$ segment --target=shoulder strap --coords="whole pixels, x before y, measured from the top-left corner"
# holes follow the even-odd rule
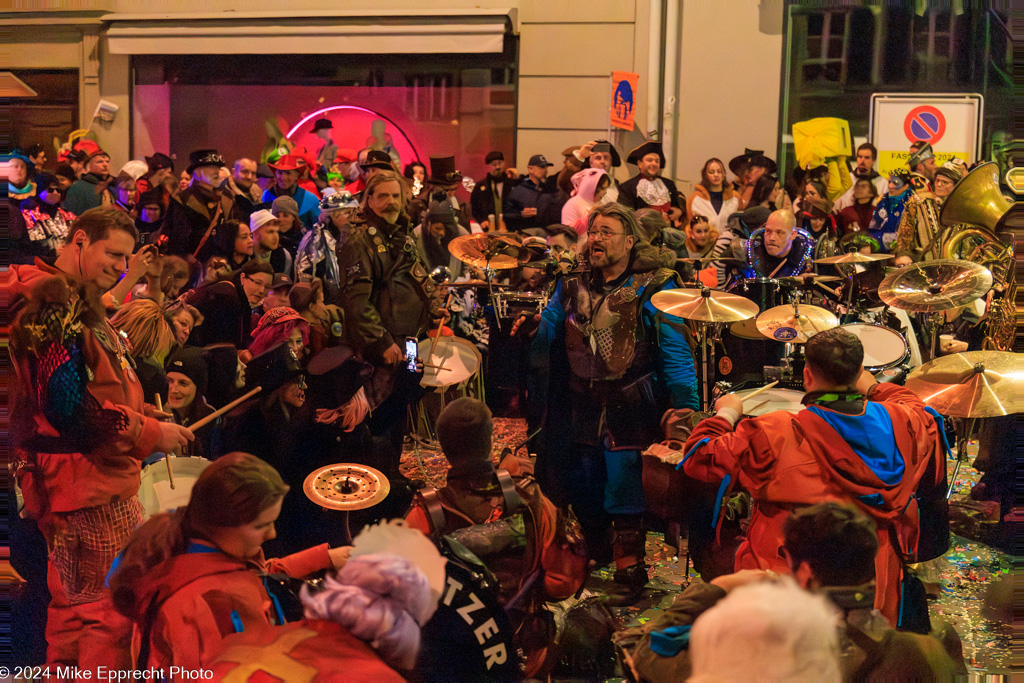
[[[426,487],[418,491],[427,511],[430,521],[432,530],[435,535],[443,535],[447,529],[447,520],[436,489],[431,487]]]
[[[216,210],[210,223],[193,254],[193,258],[198,258],[198,254],[209,238],[212,231],[219,221],[223,211],[223,202],[218,201]]]
[[[497,469],[496,474],[505,502],[505,517],[514,514],[524,505],[524,501],[516,489],[515,483],[508,471],[504,469]]]

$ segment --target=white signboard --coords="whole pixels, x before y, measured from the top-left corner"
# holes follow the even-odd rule
[[[869,138],[878,150],[878,172],[884,176],[896,169],[905,167],[910,154],[910,144],[916,140],[925,140],[931,144],[935,153],[937,166],[955,156],[970,164],[977,159],[981,144],[982,122],[984,100],[981,94],[945,94],[909,93],[905,94],[876,94],[872,96],[869,126]]]

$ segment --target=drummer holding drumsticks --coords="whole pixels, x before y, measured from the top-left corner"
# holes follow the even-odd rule
[[[894,625],[900,612],[904,563],[932,559],[948,541],[948,525],[937,534],[921,534],[945,519],[945,452],[941,426],[916,395],[896,384],[878,384],[863,367],[863,346],[857,337],[839,327],[813,335],[805,345],[804,410],[798,412],[778,411],[743,420],[743,400],[732,394],[720,398],[715,405],[717,414],[700,422],[688,438],[681,466],[688,475],[705,482],[724,482],[720,495],[738,485],[751,494],[754,504],[747,535],[737,552],[735,570],[758,569],[788,573],[782,547],[782,525],[793,509],[829,500],[852,502],[874,519],[878,527],[879,551],[876,561],[876,606]]]
[[[25,304],[11,330],[11,351],[16,370],[12,390],[11,427],[14,455],[13,471],[25,497],[23,516],[37,519],[48,546],[47,582],[52,595],[47,618],[48,664],[128,668],[118,640],[127,640],[131,625],[110,608],[104,580],[111,563],[143,516],[138,496],[142,460],[154,451],[170,452],[195,438],[185,427],[155,419],[168,416],[144,404],[143,391],[124,341],[105,318],[98,296],[114,287],[127,269],[139,235],[128,216],[119,210],[98,208],[83,213],[75,223],[71,239],[52,267],[38,260],[33,266],[12,266],[9,286],[13,297],[25,296]]]

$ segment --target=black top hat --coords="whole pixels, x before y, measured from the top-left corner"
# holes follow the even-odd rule
[[[648,154],[654,153],[658,154],[662,168],[666,166],[666,160],[662,148],[662,143],[659,141],[647,141],[630,152],[627,158],[627,162],[638,166],[640,160]]]
[[[161,169],[170,169],[172,172],[174,168],[174,164],[172,159],[166,155],[158,152],[153,154],[151,157],[145,157],[149,172],[151,173]]]
[[[593,148],[592,152],[609,152],[612,159],[612,167],[617,167],[621,166],[621,158],[615,147],[608,141],[603,139],[599,139],[594,141],[597,143]],[[589,163],[585,163],[584,166],[589,166]]]
[[[376,150],[368,150],[365,162],[359,165],[363,168],[375,168],[393,171],[394,169],[390,155],[384,151]]]
[[[311,132],[314,133],[322,129],[333,129],[333,124],[329,119],[325,118],[318,118],[314,123],[313,128]]]
[[[194,151],[190,153],[190,163],[186,170],[191,175],[196,167],[210,165],[219,167],[224,166],[225,162],[216,150],[212,149],[204,149]]]
[[[426,182],[440,187],[453,186],[459,183],[463,177],[460,171],[455,169],[455,156],[447,156],[445,157],[430,157],[430,175]]]

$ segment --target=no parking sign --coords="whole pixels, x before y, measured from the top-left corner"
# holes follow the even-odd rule
[[[932,145],[938,166],[955,156],[970,164],[978,158],[984,102],[980,94],[957,95],[935,94],[877,94],[872,96],[869,138],[878,150],[878,171],[883,175],[905,166],[910,155],[909,147],[916,140],[924,140]]]

